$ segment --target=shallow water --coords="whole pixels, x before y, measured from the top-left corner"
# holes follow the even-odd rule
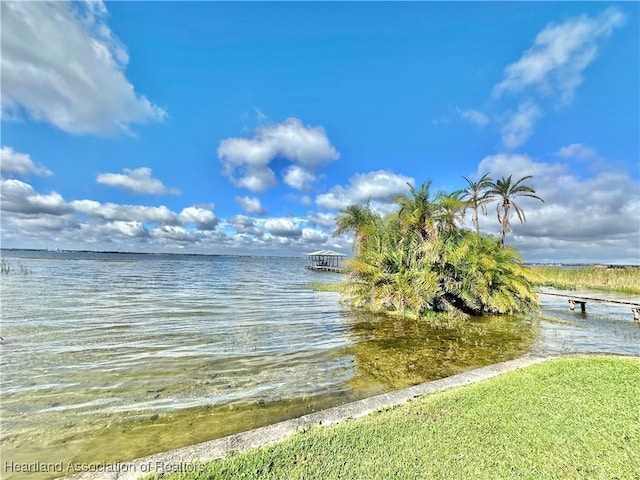
[[[544,292],[565,293],[569,296],[620,300],[640,304],[640,295],[591,290],[562,291],[543,287],[540,298],[541,336],[534,346],[534,351],[541,353],[576,353],[605,352],[640,355],[640,322],[633,321],[633,313],[630,306],[587,302],[585,313],[581,313],[579,305],[571,312],[566,298],[544,295]]]
[[[1,277],[2,342],[0,346],[2,379],[1,423],[2,462],[31,463],[88,463],[121,461],[219,437],[338,404],[520,356],[528,352],[604,351],[640,354],[640,328],[631,319],[631,309],[588,304],[586,314],[570,313],[564,299],[542,296],[542,318],[486,317],[465,324],[461,336],[458,328],[351,313],[341,306],[335,293],[313,291],[310,283],[338,281],[341,275],[304,270],[305,258],[141,255],[4,251],[3,256],[16,270]],[[55,475],[39,472],[25,474],[3,472],[3,478],[47,478]]]

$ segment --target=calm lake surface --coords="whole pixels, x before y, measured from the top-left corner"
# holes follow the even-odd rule
[[[209,256],[3,251],[3,257],[15,270],[1,276],[1,398],[0,411],[3,478],[52,478],[60,473],[34,472],[27,474],[3,471],[6,463],[93,463],[122,461],[215,438],[369,396],[531,353],[608,352],[640,355],[640,326],[633,322],[630,308],[588,303],[586,314],[569,312],[566,299],[541,295],[541,314],[522,318],[490,317],[465,323],[462,334],[455,327],[355,314],[340,304],[337,293],[313,291],[312,282],[339,282],[341,275],[305,270],[305,258]],[[604,294],[615,298],[640,302],[638,295]]]

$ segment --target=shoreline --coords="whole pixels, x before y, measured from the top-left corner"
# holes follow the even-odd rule
[[[555,359],[566,357],[599,356],[639,358],[633,355],[598,353],[586,354],[569,354],[527,355],[511,360],[484,367],[477,368],[448,377],[423,383],[399,390],[374,396],[269,425],[189,446],[175,449],[127,461],[108,464],[73,465],[77,473],[61,477],[67,480],[133,480],[154,473],[160,474],[174,472],[197,472],[200,464],[212,461],[233,453],[241,453],[257,448],[278,443],[299,432],[304,431],[311,427],[325,427],[339,424],[347,420],[363,417],[377,411],[403,404],[413,399],[442,390],[471,384],[522,368]]]

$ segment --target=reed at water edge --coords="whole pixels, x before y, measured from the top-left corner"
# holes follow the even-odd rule
[[[577,268],[542,266],[531,267],[540,277],[538,285],[570,290],[585,288],[596,289],[636,294],[640,294],[640,266],[590,266]]]

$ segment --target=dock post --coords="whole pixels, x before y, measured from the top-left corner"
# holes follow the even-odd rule
[[[575,311],[575,304],[579,302],[581,309],[581,313],[585,313],[586,311],[586,302],[584,301],[583,301],[571,299],[568,300],[569,304],[570,311]]]

